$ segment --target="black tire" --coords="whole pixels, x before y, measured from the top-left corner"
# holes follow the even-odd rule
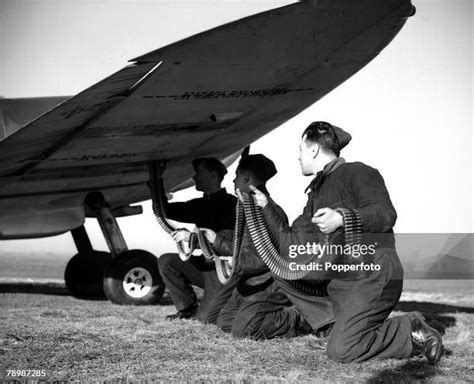
[[[158,271],[158,259],[151,253],[141,250],[131,250],[123,253],[112,261],[106,271],[103,282],[103,286],[105,294],[110,301],[117,304],[130,305],[147,305],[158,304],[164,294],[165,286]]]
[[[112,260],[111,254],[107,252],[93,251],[85,253],[78,253],[70,259],[66,267],[64,277],[66,286],[73,296],[86,299],[96,299],[105,298],[105,294],[103,288],[103,278],[106,270],[109,264]]]

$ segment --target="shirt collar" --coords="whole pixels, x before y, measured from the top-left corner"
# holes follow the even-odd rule
[[[325,165],[323,169],[323,170],[318,172],[315,177],[305,189],[305,193],[307,193],[312,190],[314,189],[313,186],[320,178],[329,174],[336,170],[341,165],[345,164],[345,159],[341,157],[338,157]]]
[[[209,194],[210,195],[205,194],[202,196],[206,199],[212,199],[218,197],[222,195],[227,194],[226,190],[225,188],[221,188],[221,189],[213,193]]]
[[[341,165],[345,163],[345,159],[341,157],[339,157],[326,164],[325,167],[323,169],[323,174],[328,174],[332,172],[336,169]]]

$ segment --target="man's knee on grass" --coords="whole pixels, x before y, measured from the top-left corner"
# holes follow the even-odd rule
[[[345,363],[349,363],[355,361],[363,353],[360,349],[360,344],[350,344],[342,337],[336,337],[332,334],[329,338],[327,346],[327,354],[330,359],[338,362]]]
[[[241,312],[237,315],[232,323],[231,332],[232,336],[239,338],[249,338],[253,340],[259,340],[267,338],[263,329],[262,325],[264,321],[264,315],[257,315],[250,317],[245,314]]]

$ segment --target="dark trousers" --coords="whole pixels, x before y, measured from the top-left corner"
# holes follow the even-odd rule
[[[334,322],[334,316],[332,304],[330,298],[327,296],[324,297],[314,296],[303,293],[297,289],[287,281],[275,275],[273,277],[280,288],[310,325],[313,329],[315,331]]]
[[[301,322],[299,313],[280,289],[276,283],[272,283],[269,287],[261,291],[245,296],[240,293],[238,287],[234,288],[231,298],[223,308],[217,320],[217,324],[224,332],[231,332],[233,336],[241,338],[248,337],[255,340],[266,339],[270,339],[276,337],[291,337],[302,333],[298,327]]]
[[[400,298],[403,284],[403,269],[395,250],[391,249],[381,249],[376,252],[373,262],[380,265],[380,271],[371,272],[366,278],[355,281],[336,279],[331,280],[328,287],[328,293],[332,303],[335,317],[335,324],[328,339],[327,354],[331,359],[342,362],[359,362],[374,358],[399,358],[408,357],[412,350],[410,321],[406,315],[387,319]]]
[[[193,257],[188,261],[182,261],[178,254],[168,253],[160,256],[158,262],[159,270],[165,284],[169,290],[172,299],[178,311],[187,309],[198,304],[196,295],[191,285],[193,285],[204,289],[204,295],[199,305],[198,311],[196,316],[198,320],[208,323],[215,323],[220,311],[228,300],[232,293],[233,286],[221,284],[216,274],[215,267],[201,256]]]

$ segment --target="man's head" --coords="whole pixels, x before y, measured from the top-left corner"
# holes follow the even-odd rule
[[[303,175],[309,175],[314,174],[327,163],[333,159],[339,157],[341,149],[347,145],[351,139],[350,134],[341,129],[326,122],[318,121],[311,124],[307,127],[303,133],[299,149],[299,159]]]
[[[225,165],[216,158],[199,158],[193,160],[192,164],[195,172],[193,176],[193,180],[195,181],[195,186],[196,190],[204,192],[205,194],[209,194],[215,192],[221,188],[221,184],[224,177],[227,172]]]
[[[250,191],[249,185],[258,186],[264,184],[277,173],[276,167],[272,161],[262,154],[256,154],[252,155],[248,155],[242,158],[239,163],[234,181],[235,188],[243,192],[249,193]]]

